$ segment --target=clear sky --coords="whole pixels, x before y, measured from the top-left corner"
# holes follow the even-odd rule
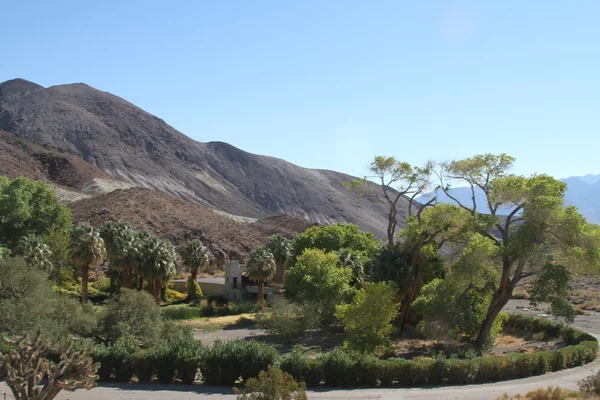
[[[47,86],[80,81],[122,97],[161,118],[185,134],[200,141],[224,141],[251,152],[279,157],[304,167],[327,168],[361,176],[373,155],[392,155],[418,165],[429,159],[446,160],[490,152],[505,152],[517,157],[516,173],[548,173],[558,177],[600,172],[600,0],[558,1],[477,1],[225,0],[29,1],[0,0],[0,81],[20,77]]]

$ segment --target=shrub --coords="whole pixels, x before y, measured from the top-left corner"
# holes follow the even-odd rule
[[[238,395],[237,400],[306,400],[305,384],[296,382],[292,376],[279,369],[270,366],[267,372],[261,371],[257,378],[251,378],[246,382],[244,390],[241,391],[234,387],[234,392]]]
[[[347,352],[340,348],[336,348],[318,358],[321,360],[325,384],[335,386],[351,386],[362,385],[375,386],[378,378],[376,365],[378,360],[372,356],[351,352]]]
[[[165,318],[172,320],[189,320],[202,317],[203,313],[201,308],[195,306],[189,305],[170,305],[162,308],[162,312]]]
[[[229,315],[236,315],[246,313],[254,313],[258,311],[258,307],[257,302],[253,301],[241,301],[237,302],[232,302],[228,303],[228,311]]]
[[[501,397],[499,397],[495,400],[568,400],[583,399],[587,398],[581,393],[579,393],[572,391],[566,390],[559,387],[553,387],[551,386],[545,389],[540,388],[526,393],[524,396],[519,394],[514,396],[510,396],[506,393]]]
[[[154,365],[153,360],[149,351],[145,350],[141,350],[131,355],[131,362],[134,374],[137,378],[139,382],[146,383],[150,382],[154,374]]]
[[[187,295],[178,291],[168,288],[165,291],[166,302],[169,303],[182,302],[187,299]]]
[[[191,276],[187,279],[186,284],[186,288],[187,298],[190,300],[199,299],[203,296],[200,286],[196,280],[194,280]]]
[[[199,342],[192,339],[192,341],[178,346],[178,350],[176,356],[176,361],[177,377],[185,384],[191,384],[195,382],[198,371],[202,362],[202,358],[204,353],[204,346]]]
[[[295,346],[290,353],[286,354],[281,360],[280,367],[284,372],[288,373],[300,382],[304,382],[309,386],[316,386],[320,384],[323,379],[323,375],[322,364],[320,360],[304,357],[300,348]]]
[[[591,394],[600,395],[600,371],[598,371],[586,378],[578,382],[578,386],[582,392]]]
[[[316,312],[306,304],[303,305],[292,303],[284,299],[276,299],[268,308],[257,315],[257,321],[259,326],[270,334],[279,336],[288,342],[303,335],[307,330],[314,329],[318,324]]]
[[[119,382],[129,382],[134,374],[134,370],[132,362],[132,356],[139,348],[139,344],[135,338],[129,337],[120,337],[113,345],[109,347],[111,362],[115,377],[115,380]]]
[[[346,344],[350,349],[363,352],[372,352],[387,343],[387,338],[391,331],[393,318],[397,315],[399,304],[395,301],[396,291],[392,285],[384,282],[380,283],[368,283],[357,292],[352,303],[336,306],[336,317],[341,320],[346,336]]]
[[[160,308],[155,302],[152,296],[146,292],[134,290],[122,289],[120,295],[115,299],[108,302],[100,316],[100,326],[101,334],[105,336],[109,342],[113,343],[119,338],[125,336],[131,336],[146,344],[152,343],[158,340],[163,327],[163,320]]]
[[[204,378],[204,383],[210,385],[232,385],[240,378],[245,381],[249,378],[258,376],[259,372],[267,369],[269,365],[273,365],[278,358],[278,354],[274,347],[255,341],[234,340],[234,341],[225,342],[217,341],[210,347],[206,347],[204,356],[202,360],[201,371]]]

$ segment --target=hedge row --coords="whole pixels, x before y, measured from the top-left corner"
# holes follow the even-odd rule
[[[531,354],[512,354],[505,356],[485,356],[468,359],[425,358],[381,360],[369,355],[350,353],[338,348],[314,358],[307,358],[296,350],[281,357],[272,346],[254,341],[243,341],[217,342],[211,346],[204,346],[195,341],[178,339],[164,342],[149,349],[140,350],[135,343],[125,338],[110,346],[97,346],[94,351],[94,359],[101,364],[99,375],[101,380],[129,381],[134,375],[141,382],[149,381],[155,376],[161,383],[169,383],[176,379],[189,384],[199,379],[208,385],[234,385],[237,381],[257,376],[261,370],[267,370],[269,365],[276,365],[299,381],[306,382],[308,386],[321,385],[354,387],[359,386],[406,386],[480,383],[522,378],[582,365],[594,360],[598,351],[598,344],[595,338],[585,333],[550,321],[518,315],[510,317],[507,323],[515,328],[548,332],[552,336],[562,336],[569,346],[553,351],[544,351]]]

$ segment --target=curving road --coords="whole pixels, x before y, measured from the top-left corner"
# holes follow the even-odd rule
[[[600,360],[584,366],[530,378],[486,384],[473,385],[402,389],[364,389],[314,390],[308,392],[308,399],[458,399],[481,400],[494,399],[506,393],[510,395],[526,392],[540,387],[555,386],[576,390],[578,381],[590,375],[594,372],[600,370]],[[79,390],[71,393],[63,392],[57,396],[58,400],[146,400],[172,399],[183,400],[199,399],[220,400],[237,398],[229,388],[211,387],[197,385],[123,384],[122,384],[101,384],[100,386],[89,391]],[[600,314],[577,317],[574,326],[596,336],[600,341]],[[516,311],[516,306],[525,305],[519,301],[512,301],[507,307],[509,311]],[[0,383],[0,400],[2,393],[10,394],[10,390],[4,383]],[[6,399],[13,399],[9,394]]]

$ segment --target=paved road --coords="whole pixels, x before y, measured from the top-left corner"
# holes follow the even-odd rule
[[[308,398],[321,400],[328,399],[428,399],[436,400],[447,399],[485,400],[497,398],[505,393],[512,395],[526,392],[540,387],[555,386],[576,390],[578,381],[590,375],[594,372],[600,370],[600,361],[596,361],[585,366],[580,367],[540,376],[523,379],[488,384],[440,387],[401,389],[350,389],[309,391]],[[194,399],[223,400],[236,398],[231,389],[219,387],[209,387],[197,385],[122,384],[103,384],[89,391],[81,390],[71,393],[62,391],[56,400],[153,400],[166,399],[189,400]],[[582,316],[578,317],[573,325],[592,334],[600,340],[600,315],[595,313],[589,316]],[[519,306],[527,304],[520,301],[513,301],[507,307],[513,311]],[[0,394],[11,392],[4,383],[0,383]]]

